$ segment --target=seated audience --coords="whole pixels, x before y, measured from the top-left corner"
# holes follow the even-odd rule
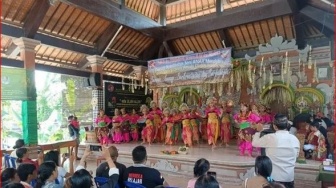
[[[314,117],[314,119],[319,121],[320,123],[321,121],[321,126],[328,130],[329,131],[334,131],[333,126],[335,125],[333,121],[327,117],[325,116],[324,115],[322,112],[318,112]]]
[[[272,182],[271,174],[272,172],[272,163],[269,157],[265,156],[258,156],[255,161],[255,172],[256,176],[253,176],[255,177],[245,179],[242,186],[244,188],[262,188],[270,182]]]
[[[196,162],[194,168],[194,178],[190,180],[189,179],[188,186],[186,187],[190,188],[194,188],[195,186],[196,181],[200,176],[204,175],[208,172],[210,168],[210,164],[209,161],[203,158],[202,158],[197,161]]]
[[[38,173],[37,183],[35,188],[60,188],[64,187],[60,185],[55,183],[56,178],[57,180],[58,174],[58,170],[57,166],[54,162],[50,161],[48,161],[43,163],[39,166]]]
[[[85,169],[86,161],[87,157],[92,153],[89,146],[88,145],[86,149],[84,152],[83,156],[80,161],[80,163],[77,167],[75,172],[71,177],[67,179],[65,184],[65,188],[90,188],[94,186],[94,182],[92,180],[92,176],[90,172]],[[99,187],[104,188],[114,188],[118,183],[119,174],[119,170],[116,167],[111,157],[109,152],[109,148],[102,147],[102,156],[104,157],[108,164],[109,170],[109,179],[107,183]]]
[[[153,168],[148,167],[145,165],[147,161],[147,155],[146,148],[143,146],[138,146],[133,149],[132,153],[132,157],[134,164],[134,165],[127,168],[124,174],[124,181],[140,184],[148,188],[153,188],[159,185],[169,186],[168,184],[161,175],[159,171]]]
[[[272,176],[274,179],[274,181],[281,183],[287,187],[285,188],[294,188],[294,171],[296,160],[299,154],[300,148],[300,143],[298,139],[293,135],[292,135],[287,131],[288,123],[287,117],[279,114],[275,116],[273,128],[277,132],[269,134],[260,137],[260,132],[255,133],[253,137],[252,143],[253,147],[260,147],[265,148],[266,155],[271,159],[272,163]]]
[[[14,149],[10,155],[11,157],[18,158],[16,152],[17,149],[24,147],[25,144],[23,139],[18,139],[15,143],[14,147],[12,148]]]
[[[37,170],[36,165],[28,163],[23,163],[18,166],[17,171],[19,177],[22,185],[26,188],[33,188],[30,184],[31,182],[37,178]]]
[[[108,148],[109,154],[110,152],[110,157],[111,157],[116,167],[118,168],[119,172],[119,178],[118,183],[119,187],[124,187],[123,178],[123,173],[125,172],[126,168],[126,166],[122,164],[117,162],[118,154],[118,149],[114,146],[112,146]],[[100,164],[96,170],[96,177],[103,177],[108,178],[109,176],[109,166],[107,162],[104,162]]]
[[[327,149],[326,148],[326,140],[322,133],[319,130],[320,123],[317,121],[313,121],[315,122],[310,123],[309,128],[310,131],[308,132],[306,141],[303,147],[303,151],[304,150],[306,154],[306,158],[310,158],[312,157],[315,159],[322,160],[326,158]]]
[[[4,185],[1,187],[8,188],[26,188],[20,183],[11,183],[4,186]]]
[[[49,161],[51,161],[55,163],[58,167],[58,177],[57,179],[59,183],[63,188],[64,184],[64,178],[68,178],[69,177],[73,174],[74,170],[73,164],[75,159],[73,158],[75,157],[71,156],[69,157],[70,165],[70,172],[67,172],[63,167],[63,165],[67,158],[65,155],[62,155],[62,161],[60,165],[60,156],[58,151],[50,151],[46,153],[44,157],[44,162]]]
[[[7,168],[3,170],[1,174],[1,180],[2,186],[4,186],[11,183],[20,183],[20,179],[17,173],[17,170],[13,168]]]
[[[33,161],[33,160],[29,158],[29,153],[27,148],[21,147],[23,148],[20,148],[16,150],[17,158],[17,163],[20,164],[25,163],[34,164],[36,167],[37,170],[39,165],[42,161],[42,157],[43,155],[41,152],[38,156],[38,157],[37,161]]]
[[[200,176],[197,180],[195,184],[195,188],[220,188],[219,184],[215,177],[214,177],[210,175],[204,175]]]

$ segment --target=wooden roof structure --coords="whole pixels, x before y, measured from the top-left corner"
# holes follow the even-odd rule
[[[26,37],[41,41],[41,45],[36,47],[36,59],[38,64],[49,66],[90,72],[86,57],[90,55],[98,55],[107,57],[104,67],[105,73],[109,75],[122,76],[128,73],[132,66],[142,65],[146,66],[148,60],[158,58],[185,54],[188,51],[200,52],[228,47],[232,47],[234,56],[238,57],[255,50],[259,44],[264,44],[277,34],[283,36],[285,40],[296,39],[301,47],[305,46],[308,40],[314,38],[331,38],[334,34],[334,21],[333,16],[334,4],[332,0],[140,0],[14,0],[2,0],[2,17],[1,51],[3,59],[19,60],[17,46],[12,42],[13,38]],[[11,66],[10,61],[2,63]]]

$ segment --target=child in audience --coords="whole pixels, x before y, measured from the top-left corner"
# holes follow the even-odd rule
[[[58,176],[58,172],[57,165],[52,161],[48,161],[41,164],[38,170],[37,184],[36,184],[35,188],[60,188],[64,187],[60,185],[55,183],[55,179],[56,180]]]
[[[265,156],[258,156],[255,161],[255,172],[256,176],[253,176],[255,177],[245,179],[245,180],[242,185],[242,188],[262,188],[266,185],[273,181],[271,177],[272,169],[272,163],[269,157]]]
[[[196,162],[194,168],[194,178],[190,180],[189,179],[188,186],[186,187],[190,188],[194,188],[196,182],[199,177],[206,174],[210,168],[210,164],[209,161],[203,158],[202,158],[197,161]]]
[[[14,168],[7,168],[3,170],[1,174],[1,178],[2,186],[4,186],[11,183],[20,183],[20,179],[17,173],[17,170]]]
[[[33,164],[20,164],[17,170],[18,175],[20,179],[22,185],[26,188],[32,188],[34,187],[29,184],[34,180],[36,180],[37,176],[37,169],[35,165]]]
[[[202,175],[202,176],[198,178],[195,184],[195,188],[220,188],[219,184],[215,177],[210,175]]]

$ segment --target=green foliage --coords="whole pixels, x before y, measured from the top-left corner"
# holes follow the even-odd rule
[[[66,82],[67,91],[66,94],[66,101],[67,101],[70,112],[74,112],[75,108],[76,99],[75,88],[75,83],[74,79],[68,79]]]

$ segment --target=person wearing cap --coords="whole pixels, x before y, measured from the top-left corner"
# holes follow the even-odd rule
[[[18,139],[15,143],[14,148],[13,146],[14,151],[11,151],[13,152],[9,155],[12,157],[17,158],[16,151],[18,149],[25,146],[24,140],[22,139]]]
[[[126,168],[126,166],[122,164],[117,162],[118,154],[118,150],[115,146],[111,146],[108,148],[110,155],[110,156],[114,163],[116,167],[119,171],[119,176],[118,183],[119,187],[124,187],[123,178],[123,173],[125,172]],[[96,177],[102,177],[109,178],[109,170],[110,170],[109,166],[107,162],[104,162],[100,164],[96,170]]]
[[[294,188],[294,171],[296,160],[299,154],[300,148],[300,143],[296,136],[289,133],[287,129],[288,127],[288,118],[284,115],[279,114],[275,116],[273,127],[276,133],[271,133],[260,137],[260,132],[255,133],[253,137],[252,143],[253,147],[260,147],[265,148],[266,155],[270,158],[272,162],[272,166],[273,170],[271,175],[275,181],[282,184],[287,188]],[[257,131],[262,131],[261,129]]]
[[[305,143],[303,147],[303,151],[304,150],[306,154],[306,158],[310,158],[313,157],[318,160],[322,160],[326,158],[326,151],[327,153],[326,144],[326,139],[324,135],[319,131],[320,126],[321,123],[317,121],[315,121],[307,124],[309,124],[309,130],[310,130],[307,135],[308,135]]]

